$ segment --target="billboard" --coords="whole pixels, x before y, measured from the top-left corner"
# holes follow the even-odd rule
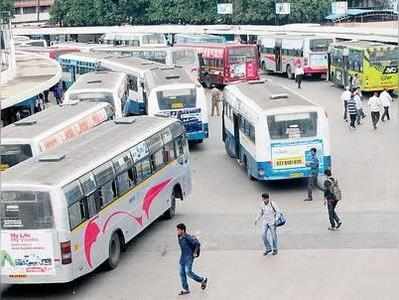
[[[221,3],[217,4],[217,13],[220,14],[226,15],[227,14],[232,14],[233,12],[233,4],[231,3]]]
[[[286,15],[290,14],[290,3],[276,3],[276,8],[275,6],[276,12],[276,14],[281,15]]]
[[[346,1],[336,1],[338,2],[333,2],[331,3],[332,7],[332,14],[337,15],[346,15],[348,11],[348,2]]]

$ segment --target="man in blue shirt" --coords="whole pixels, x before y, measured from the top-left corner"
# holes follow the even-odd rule
[[[202,277],[194,273],[192,269],[194,258],[198,257],[200,244],[198,240],[194,237],[186,233],[186,225],[182,223],[177,225],[177,230],[178,242],[181,249],[181,254],[179,263],[180,265],[180,276],[183,290],[179,291],[179,295],[189,294],[190,292],[187,279],[187,276],[197,282],[201,283],[201,288],[206,290],[208,278]]]
[[[319,161],[317,157],[317,149],[315,148],[311,148],[310,153],[311,151],[311,156],[310,161],[306,163],[306,166],[310,168],[310,173],[308,179],[308,187],[307,185],[308,197],[304,200],[307,201],[312,201],[312,194],[313,188],[314,186],[318,187],[318,182],[317,182],[319,170]]]

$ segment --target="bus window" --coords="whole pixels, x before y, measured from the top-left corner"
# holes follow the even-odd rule
[[[231,48],[227,51],[229,51],[229,63],[231,64],[244,63],[248,60],[255,60],[256,58],[256,49],[252,47],[241,47],[237,48]]]
[[[164,166],[164,158],[163,149],[159,150],[153,154],[152,153],[151,158],[152,170],[156,172]]]
[[[349,69],[358,72],[362,72],[362,65],[363,57],[362,52],[355,50],[351,50],[349,53],[348,61],[349,63]]]
[[[181,89],[179,90],[171,90],[161,91],[157,92],[157,96],[159,108],[161,110],[181,109],[188,108],[196,108],[196,89]]]
[[[28,144],[17,144],[13,145],[1,145],[0,148],[0,163],[1,169],[5,169],[13,166],[31,157],[32,157],[32,150],[30,145]]]
[[[136,168],[137,178],[137,183],[139,183],[143,181],[148,178],[151,174],[151,164],[148,158],[148,157],[137,163],[135,164]]]
[[[274,140],[281,139],[286,139],[307,137],[311,137],[316,136],[317,132],[317,112],[311,112],[309,113],[280,114],[278,115],[268,116],[267,119],[269,130],[270,137]]]
[[[128,89],[137,92],[138,90],[137,77],[133,76],[129,76],[128,79]]]
[[[103,205],[100,193],[97,189],[95,192],[90,195],[86,198],[87,204],[88,213],[88,217],[90,218],[96,215],[100,210]]]
[[[165,162],[170,162],[174,160],[176,156],[175,155],[175,151],[174,144],[175,143],[171,142],[167,144],[166,144],[164,148],[165,158]]]
[[[87,218],[85,211],[85,207],[83,199],[81,199],[70,205],[68,209],[69,215],[70,224],[70,228],[73,229],[85,221]]]
[[[49,194],[45,192],[19,191],[1,192],[0,207],[1,229],[19,229],[24,230],[45,229],[53,228],[53,214]]]
[[[312,39],[309,41],[310,45],[310,50],[313,52],[324,52],[328,51],[329,46],[332,42],[332,40],[330,39]]]
[[[116,189],[116,185],[114,181],[110,181],[102,185],[99,190],[102,202],[103,207],[110,203],[116,198],[117,194]]]

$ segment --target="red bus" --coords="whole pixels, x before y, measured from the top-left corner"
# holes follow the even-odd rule
[[[220,86],[223,86],[233,82],[259,79],[259,72],[258,68],[259,64],[259,58],[256,45],[238,44],[228,44],[230,43],[219,44],[213,43],[215,44],[185,44],[180,46],[182,47],[193,48],[199,54],[199,80],[204,86],[209,87],[213,84]],[[178,44],[176,47],[180,47]]]

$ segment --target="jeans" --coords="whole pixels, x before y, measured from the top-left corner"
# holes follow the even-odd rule
[[[389,109],[389,107],[385,107],[384,105],[384,112],[381,118],[382,121],[385,121],[385,117],[388,119],[386,120],[390,120]]]
[[[318,176],[317,174],[315,175],[310,175],[308,178],[307,193],[308,191],[308,199],[312,199],[312,192],[315,185],[318,189],[319,188],[318,183]]]
[[[363,109],[361,108],[362,109],[358,109],[357,118],[357,124],[360,125],[360,123],[361,119],[365,118],[365,115]]]
[[[371,114],[372,121],[374,129],[377,129],[377,124],[380,118],[380,113],[379,111],[375,112],[372,111]]]
[[[348,102],[346,99],[344,102],[344,120],[347,120],[348,116],[347,118],[348,115],[348,113],[347,106]]]
[[[204,278],[196,274],[192,271],[193,261],[194,260],[188,260],[190,261],[186,261],[184,264],[180,264],[180,269],[179,273],[181,281],[182,287],[185,290],[189,290],[189,284],[188,286],[187,276],[194,280],[195,281],[200,283],[203,282]]]
[[[266,251],[275,250],[277,250],[277,236],[276,227],[275,225],[267,224],[264,228],[264,233],[263,231],[262,237]],[[271,240],[272,242],[272,247],[268,239],[268,231],[270,231]]]
[[[355,123],[357,118],[357,114],[352,114],[348,115],[350,116],[350,126],[354,128],[356,128]]]
[[[338,201],[332,200],[327,200],[327,204],[329,219],[331,227],[334,228],[340,223],[340,220],[335,211]]]

